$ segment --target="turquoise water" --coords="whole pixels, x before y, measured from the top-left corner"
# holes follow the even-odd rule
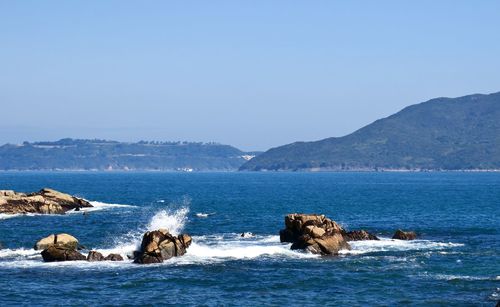
[[[0,250],[0,300],[3,305],[33,304],[62,305],[119,304],[142,305],[147,304],[230,305],[390,305],[403,304],[426,305],[494,305],[500,299],[500,174],[496,173],[46,173],[38,172],[16,173],[0,173],[0,189],[11,189],[29,192],[49,187],[77,195],[94,202],[96,209],[85,216],[79,213],[62,216],[0,216],[0,241],[4,248]],[[83,245],[107,253],[113,251],[125,255],[133,250],[145,230],[167,226],[172,232],[188,232],[194,240],[186,255],[158,265],[140,266],[129,261],[92,263],[83,262],[43,263],[39,254],[30,249],[38,239],[51,233],[66,232],[76,236]],[[326,258],[289,250],[289,245],[279,243],[278,231],[284,226],[284,215],[291,212],[322,213],[350,229],[366,229],[380,236],[383,240],[352,243],[353,250],[338,257]],[[408,242],[389,240],[396,228],[416,230],[420,235],[420,240]],[[253,232],[253,238],[240,238],[241,232]]]

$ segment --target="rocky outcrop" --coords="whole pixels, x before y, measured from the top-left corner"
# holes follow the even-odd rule
[[[0,190],[0,213],[7,214],[25,214],[29,213],[48,214],[63,214],[71,209],[80,210],[81,208],[92,207],[92,205],[86,200],[79,198],[47,188],[45,188],[37,192],[28,194],[20,193],[10,190]]]
[[[40,240],[35,244],[34,249],[37,250],[43,250],[48,248],[52,246],[56,246],[68,249],[72,249],[76,250],[79,246],[78,240],[74,237],[68,234],[60,233],[62,234],[52,234]]]
[[[42,257],[45,262],[71,261],[82,260],[86,260],[86,257],[77,251],[73,249],[69,249],[64,247],[58,246],[53,245],[46,249],[41,252]]]
[[[186,234],[182,234],[177,236],[172,235],[165,229],[158,229],[160,230],[150,231],[145,233],[142,241],[140,251],[136,251],[134,254],[134,263],[146,264],[153,263],[160,263],[170,258],[184,255],[192,240],[190,236]]]
[[[392,239],[407,240],[413,240],[417,238],[417,236],[415,232],[411,231],[406,232],[401,230],[402,229],[398,229],[393,236]]]
[[[104,261],[105,257],[100,252],[96,251],[90,251],[87,256],[86,260],[90,262],[103,261]]]
[[[343,235],[346,241],[352,241],[371,240],[379,240],[379,238],[372,234],[364,230],[354,230],[356,231],[344,232]]]
[[[112,253],[105,257],[102,253],[92,250],[85,256],[76,250],[82,247],[76,238],[68,234],[59,234],[55,235],[53,234],[42,239],[35,244],[34,249],[37,250],[42,250],[41,254],[44,261],[46,262],[63,261],[86,260],[90,262],[101,261],[123,261],[123,257],[121,255]]]
[[[290,214],[285,217],[285,224],[286,228],[280,231],[280,241],[292,243],[291,249],[303,249],[315,254],[328,255],[336,255],[342,249],[350,249],[349,245],[343,236],[344,231],[340,225],[322,215],[312,214]]]

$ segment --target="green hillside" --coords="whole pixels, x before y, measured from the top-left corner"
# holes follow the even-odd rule
[[[7,144],[0,147],[0,170],[148,170],[185,171],[207,171],[211,170],[220,171],[236,170],[248,159],[257,153],[245,153],[231,146],[211,143],[165,142],[150,142],[126,143],[102,140],[85,140],[64,139],[54,142],[36,142],[32,143],[26,142],[20,145]]]
[[[393,115],[376,121],[344,137],[330,138],[313,142],[298,142],[271,149],[244,164],[240,170],[359,170],[403,169],[414,170],[428,169],[439,170],[500,169],[500,93],[485,95],[472,95],[456,98],[439,98],[408,107]]]

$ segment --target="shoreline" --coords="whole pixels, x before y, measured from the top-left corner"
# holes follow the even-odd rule
[[[344,170],[328,169],[311,169],[289,170],[269,170],[265,169],[256,171],[256,170],[241,170],[236,169],[232,170],[200,170],[186,171],[176,170],[138,169],[116,169],[112,170],[100,169],[37,169],[30,170],[20,169],[14,169],[8,170],[0,169],[0,173],[53,173],[499,173],[500,169],[457,169],[453,170],[433,169],[349,169]]]

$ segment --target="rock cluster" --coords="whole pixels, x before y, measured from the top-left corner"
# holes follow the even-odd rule
[[[122,256],[118,254],[114,253],[109,254],[108,256],[104,257],[103,254],[97,251],[91,250],[87,256],[86,260],[90,262],[103,261],[122,261],[124,260]]]
[[[291,249],[305,249],[315,254],[328,255],[336,255],[342,249],[350,249],[349,245],[343,236],[343,228],[335,222],[327,218],[323,215],[311,214],[290,214],[285,217],[285,224],[286,228],[280,231],[280,242],[292,242]]]
[[[0,213],[7,214],[25,214],[29,213],[48,214],[63,214],[71,209],[80,210],[81,208],[92,207],[92,205],[86,200],[79,198],[47,188],[45,188],[37,192],[28,194],[20,193],[10,190],[0,190]]]
[[[187,249],[190,245],[192,240],[190,236],[186,234],[175,236],[171,234],[165,229],[158,229],[160,230],[150,231],[145,233],[142,240],[140,251],[134,252],[134,263],[144,264],[155,263],[160,263],[170,258],[180,256],[185,254]]]
[[[411,231],[406,232],[401,230],[402,229],[398,229],[393,236],[392,239],[407,240],[413,240],[417,238],[417,236],[415,232]]]
[[[118,254],[110,254],[105,258],[100,252],[94,251],[90,251],[86,257],[77,250],[82,248],[77,239],[69,234],[53,234],[38,241],[33,248],[36,250],[42,250],[41,254],[44,261],[47,262],[72,261],[80,260],[95,261],[122,261],[124,260],[122,256]]]

